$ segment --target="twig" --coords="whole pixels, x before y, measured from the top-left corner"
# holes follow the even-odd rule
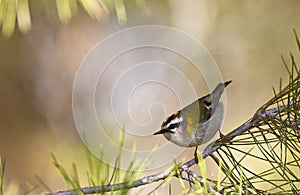
[[[168,171],[161,173],[156,174],[149,176],[144,177],[140,179],[139,179],[132,183],[125,182],[116,184],[100,186],[93,187],[89,187],[81,188],[82,193],[87,194],[102,193],[104,192],[115,191],[123,189],[127,189],[142,186],[150,183],[155,182],[166,179],[172,172],[173,170],[169,171]],[[53,194],[55,195],[73,195],[78,194],[76,190],[64,190],[66,191],[60,191]],[[194,159],[180,166],[179,168],[183,166],[185,167],[189,167],[195,164]],[[49,193],[46,195],[50,195],[53,193]]]
[[[193,177],[194,178],[199,181],[199,183],[203,186],[205,185],[209,192],[215,195],[220,195],[220,193],[219,193],[212,187],[206,182],[204,182],[202,177],[197,175],[196,173],[189,169],[186,169],[185,172],[189,173],[187,174]]]
[[[257,114],[250,120],[249,120],[228,134],[221,138],[213,142],[206,147],[201,155],[203,159],[211,155],[225,144],[230,142],[233,138],[243,133],[259,122],[266,117],[274,116],[287,107],[288,106],[279,106],[281,107],[272,108],[261,112]],[[135,188],[141,186],[166,179],[168,177],[174,172],[174,168],[173,170],[167,171],[160,173],[144,177],[133,182],[125,182],[116,184],[112,184],[100,186],[90,187],[81,188],[81,192],[84,194],[90,194],[101,193],[120,190],[125,189]],[[200,177],[189,169],[192,166],[196,164],[195,160],[194,158],[179,166],[178,168],[181,172],[185,172],[189,175],[197,179],[203,184],[202,178]],[[53,193],[47,193],[47,195],[74,195],[78,194],[76,190],[66,190]],[[190,181],[190,179],[186,177],[181,178],[185,180]],[[178,175],[174,174],[175,177],[178,177]],[[214,189],[209,186],[211,190]],[[217,193],[218,192],[212,191],[213,192]]]

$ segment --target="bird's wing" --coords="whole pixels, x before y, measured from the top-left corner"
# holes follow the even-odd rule
[[[182,111],[183,114],[185,118],[187,125],[186,123],[187,128],[186,128],[188,133],[191,134],[198,126],[198,125],[203,123],[208,120],[210,119],[212,109],[211,108],[210,96],[208,95],[197,100],[185,107]],[[204,104],[202,103],[200,102],[204,102]]]

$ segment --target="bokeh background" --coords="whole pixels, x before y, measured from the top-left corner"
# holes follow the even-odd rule
[[[218,65],[225,80],[234,80],[227,90],[227,111],[222,131],[226,133],[233,129],[252,116],[255,110],[273,96],[272,87],[278,87],[280,77],[285,83],[287,75],[281,59],[281,54],[288,59],[289,52],[298,53],[292,29],[300,30],[300,19],[299,14],[300,2],[296,0],[262,1],[199,1],[195,0],[185,1],[172,1],[146,0],[145,4],[137,3],[145,1],[125,1],[126,18],[117,12],[114,5],[108,6],[107,10],[100,6],[89,5],[96,10],[96,15],[92,16],[78,3],[78,9],[72,13],[72,18],[60,16],[55,2],[46,1],[29,1],[31,28],[23,30],[16,27],[13,34],[3,30],[5,26],[2,22],[2,34],[0,38],[0,144],[0,155],[6,160],[5,179],[6,183],[13,182],[19,186],[19,193],[23,193],[32,185],[38,184],[35,174],[39,176],[54,191],[65,188],[65,183],[53,165],[50,153],[54,154],[61,164],[69,168],[74,161],[78,166],[83,179],[86,175],[85,148],[76,131],[72,114],[72,87],[76,72],[84,57],[91,48],[105,37],[119,30],[134,26],[147,24],[164,25],[176,28],[189,34],[201,42],[208,50]],[[187,149],[182,158],[189,159],[192,155],[194,149]],[[199,96],[207,92],[205,87],[199,89]],[[5,11],[0,8],[0,13]]]

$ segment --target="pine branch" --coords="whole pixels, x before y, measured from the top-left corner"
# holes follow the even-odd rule
[[[133,182],[125,182],[116,184],[93,187],[91,187],[81,188],[81,192],[85,194],[91,194],[115,191],[126,189],[128,189],[141,186],[155,182],[166,179],[168,177],[173,174],[174,174],[175,177],[174,170],[170,170],[172,171],[168,171],[148,176],[144,177]],[[53,194],[55,195],[72,195],[77,194],[79,193],[75,190],[66,190],[64,191],[60,191]],[[179,169],[186,169],[190,167],[195,164],[195,160],[193,159],[180,166],[179,165]],[[53,193],[48,193],[48,195],[52,194]]]
[[[287,105],[269,109],[261,112],[255,115],[255,117],[251,119],[230,133],[219,139],[213,142],[205,148],[203,153],[200,155],[204,159],[210,156],[214,156],[214,153],[220,149],[224,145],[228,144],[230,145],[233,139],[238,136],[242,134],[252,128],[258,125],[266,118],[273,117],[277,118],[279,112],[287,109],[290,105]],[[126,182],[114,184],[92,187],[81,188],[81,192],[85,194],[91,194],[107,192],[115,191],[134,188],[156,182],[164,180],[169,177],[178,177],[173,168],[172,170],[152,175],[144,177],[133,182]],[[189,169],[192,166],[196,164],[195,159],[192,159],[177,167],[180,173],[186,172],[189,175],[198,179],[201,183],[201,177],[198,176]],[[60,191],[53,194],[55,195],[71,195],[77,194],[77,190],[64,190],[66,191]],[[190,182],[192,181],[187,177],[180,176],[181,178]],[[295,122],[291,121],[293,122],[289,122],[293,126],[298,123],[299,126],[299,121]],[[210,192],[215,191],[211,187]],[[286,124],[285,120],[281,121]],[[295,105],[299,105],[298,103]]]

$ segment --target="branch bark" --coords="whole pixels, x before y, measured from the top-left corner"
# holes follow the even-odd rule
[[[116,191],[126,189],[134,188],[163,180],[169,177],[173,174],[174,177],[179,177],[190,182],[192,181],[187,177],[182,177],[177,175],[174,171],[174,168],[172,170],[144,177],[133,182],[126,182],[115,184],[110,184],[101,186],[89,187],[85,187],[80,189],[83,194],[93,194],[107,192]],[[243,133],[259,122],[265,117],[271,116],[275,117],[277,113],[286,108],[286,106],[280,106],[282,107],[273,108],[263,111],[256,115],[251,119],[246,122],[228,134],[222,137],[208,145],[200,156],[204,159],[211,155],[225,144],[230,142],[233,138]],[[181,173],[184,172],[193,177],[203,184],[201,181],[202,178],[193,173],[189,168],[197,163],[194,158],[177,167]],[[73,195],[78,194],[76,190],[63,190],[65,191],[60,191],[53,193],[47,193],[47,195]],[[215,194],[219,194],[211,187],[209,189]]]

